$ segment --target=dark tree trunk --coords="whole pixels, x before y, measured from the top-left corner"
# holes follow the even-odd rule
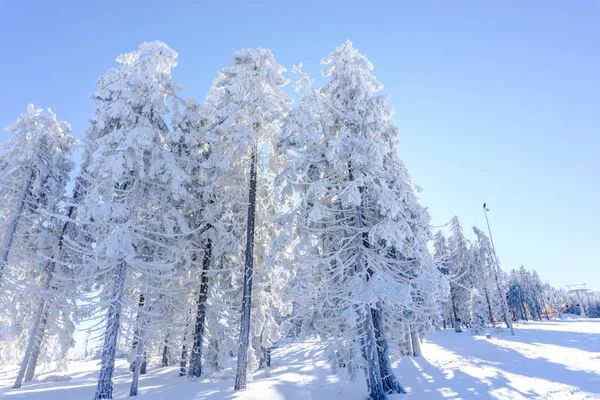
[[[181,353],[180,365],[179,372],[179,376],[185,376],[187,373],[187,352],[188,352],[187,348],[185,344],[185,335],[184,335]]]
[[[140,368],[140,375],[143,375],[147,373],[147,354],[144,350],[142,357],[142,362]]]
[[[452,289],[452,285],[451,287],[451,296],[452,306],[454,318],[454,328],[455,332],[459,333],[462,332],[460,324],[460,320],[459,320],[454,297],[454,292]]]
[[[49,316],[49,307],[45,307],[44,314],[40,322],[35,340],[35,344],[33,350],[29,359],[26,373],[24,379],[25,382],[29,382],[33,380],[35,375],[35,371],[37,366],[37,362],[42,346],[46,328]]]
[[[488,310],[490,323],[494,324],[493,313],[491,306],[491,305],[488,292],[486,288],[485,291],[485,296],[488,307]]]
[[[251,157],[249,189],[249,199],[247,221],[245,260],[243,290],[241,324],[238,351],[237,367],[234,390],[239,390],[246,389],[247,385],[247,355],[249,343],[252,290],[253,266],[254,240],[256,205],[257,175],[257,149],[254,148]]]
[[[523,320],[528,321],[528,319],[526,309],[524,305],[522,305],[521,308],[522,319],[525,319]]]
[[[137,325],[134,331],[134,335],[132,343],[131,362],[130,361],[129,371],[134,372],[136,368],[136,363],[138,358],[136,354],[137,354],[137,350],[139,343],[139,339],[141,322],[142,318],[144,318],[143,314],[143,310],[145,302],[145,294],[143,293],[139,295],[138,307],[138,311],[136,319]]]
[[[179,376],[183,376],[187,375],[187,363],[188,349],[186,345],[186,341],[188,336],[188,332],[192,310],[190,309],[188,313],[188,317],[186,319],[186,325],[182,340],[182,344],[180,361]]]
[[[212,254],[212,241],[208,239],[205,246],[202,265],[201,280],[197,305],[196,319],[193,336],[193,343],[188,372],[188,377],[200,377],[202,372],[202,354],[205,328],[206,312],[206,304],[208,296],[209,280],[208,274],[211,266]]]
[[[96,391],[94,400],[108,399],[112,399],[113,385],[112,380],[114,372],[114,367],[118,335],[120,324],[122,301],[126,276],[126,265],[125,261],[121,261],[117,267],[112,298],[107,317],[107,324],[102,353],[101,367]]]
[[[383,383],[378,360],[377,347],[373,330],[373,321],[371,311],[365,309],[364,313],[362,326],[363,336],[361,339],[361,347],[363,358],[365,359],[366,365],[365,373],[369,392],[369,398],[372,400],[389,400],[383,388]]]
[[[454,294],[454,290],[452,290],[452,285],[450,290],[451,294],[452,312],[453,310],[454,321],[458,320],[458,318],[455,301]]]
[[[389,358],[387,339],[385,338],[384,331],[382,309],[380,303],[375,308],[371,309],[373,323],[376,343],[377,347],[377,353],[379,364],[380,373],[383,385],[383,389],[386,394],[401,393],[406,393],[396,378],[392,371]]]
[[[161,365],[162,367],[166,367],[170,365],[170,361],[171,357],[170,358],[169,338],[169,334],[167,334],[165,338],[161,361]]]
[[[211,351],[210,358],[208,359],[208,363],[210,367],[212,372],[217,372],[221,371],[221,367],[219,364],[219,342],[216,338],[212,338],[209,340],[209,344]]]

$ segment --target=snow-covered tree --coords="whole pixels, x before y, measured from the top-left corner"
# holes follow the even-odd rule
[[[495,285],[495,290],[493,295],[497,298],[500,305],[502,317],[506,325],[514,336],[514,332],[506,298],[506,291],[504,283],[504,274],[502,271],[497,257],[489,239],[482,231],[475,227],[472,228],[477,237],[479,249],[480,258],[483,267],[491,272],[491,276]]]
[[[435,261],[438,265],[438,269],[443,275],[448,276],[450,273],[450,255],[446,239],[441,230],[434,235],[433,242],[433,254]],[[440,316],[444,329],[446,329],[448,325],[454,326],[454,307],[452,307],[453,301],[452,297],[451,297],[442,303],[441,316]]]
[[[545,308],[544,289],[538,274],[535,270],[530,272],[522,266],[517,270],[511,270],[508,277],[507,298],[508,305],[511,310],[515,320],[520,319],[528,320],[529,319],[541,320]]]
[[[238,246],[245,241],[242,259],[237,255],[237,261],[244,262],[241,300],[241,313],[238,350],[238,359],[235,390],[246,388],[248,358],[253,356],[250,345],[262,355],[261,349],[269,346],[274,339],[271,327],[275,322],[272,318],[274,304],[269,304],[270,293],[278,293],[270,285],[270,271],[265,264],[265,258],[270,252],[270,241],[276,234],[272,218],[279,208],[273,198],[272,178],[268,174],[274,172],[275,164],[268,161],[267,153],[273,151],[281,121],[288,111],[291,100],[281,88],[289,81],[281,75],[286,70],[277,64],[271,51],[263,48],[241,50],[235,53],[233,64],[220,70],[207,98],[207,105],[211,108],[214,120],[209,132],[219,138],[207,163],[215,167],[211,173],[220,186],[219,201],[231,206],[226,216],[232,221],[231,233]]]
[[[3,200],[0,207],[3,223],[1,227],[2,239],[0,250],[0,283],[6,266],[15,236],[23,220],[27,220],[28,229],[33,230],[31,223],[39,230],[46,231],[50,218],[49,214],[56,212],[62,199],[73,163],[67,158],[73,150],[75,141],[70,134],[70,127],[68,123],[57,120],[55,115],[49,109],[47,113],[30,104],[26,113],[20,116],[15,123],[5,129],[14,135],[3,145],[4,151],[0,157],[0,186]],[[51,235],[45,235],[40,240],[50,240]],[[39,243],[37,246],[43,247],[52,245]]]
[[[73,324],[68,308],[73,304],[65,300],[64,296],[71,287],[65,287],[65,281],[57,282],[55,278],[58,254],[62,246],[63,228],[64,223],[57,217],[62,211],[66,187],[73,164],[68,157],[74,149],[75,140],[71,136],[69,123],[57,120],[55,114],[29,106],[27,112],[6,130],[14,134],[4,146],[5,151],[0,157],[0,187],[3,193],[3,200],[0,212],[5,218],[2,227],[3,246],[0,250],[0,275],[9,260],[12,267],[8,274],[10,285],[4,284],[5,293],[12,290],[11,298],[14,308],[1,309],[18,311],[11,316],[5,315],[6,320],[14,319],[29,325],[27,343],[18,375],[14,387],[19,388],[23,379],[32,380],[45,332],[58,335],[65,346],[57,361],[60,366],[66,362],[66,353],[72,342]],[[61,304],[62,313],[49,305],[49,299]],[[59,270],[64,277],[68,275],[60,265]]]
[[[481,295],[478,289],[475,288],[471,290],[470,297],[469,305],[470,317],[470,331],[472,335],[479,335],[483,334],[486,326],[486,314],[487,314],[485,298]]]
[[[162,42],[142,43],[137,51],[121,55],[116,60],[122,65],[112,69],[98,79],[99,90],[91,96],[97,103],[96,114],[85,136],[86,144],[90,150],[89,183],[77,216],[95,241],[94,254],[90,261],[90,267],[101,289],[100,304],[108,306],[100,374],[95,399],[112,398],[112,379],[117,342],[125,298],[131,296],[129,301],[142,303],[145,310],[149,309],[153,300],[159,298],[159,282],[168,275],[181,257],[180,250],[173,246],[169,238],[186,227],[175,201],[187,198],[185,186],[188,177],[176,164],[173,155],[165,145],[169,132],[164,119],[168,112],[167,100],[179,87],[170,76],[177,54]],[[143,317],[136,321],[137,346],[142,349],[147,329],[147,318]],[[130,395],[136,395],[143,349],[137,353],[137,361]]]
[[[340,343],[358,343],[358,348],[343,346],[335,354],[345,354],[345,365],[364,365],[371,399],[385,399],[387,393],[404,391],[391,372],[387,351],[387,328],[394,325],[385,323],[385,310],[421,312],[419,297],[426,298],[422,287],[415,283],[423,278],[428,268],[439,281],[441,276],[430,259],[426,244],[430,237],[427,212],[418,204],[407,172],[397,155],[398,128],[391,121],[392,112],[386,104],[387,96],[376,96],[382,85],[371,74],[372,64],[347,41],[322,61],[327,66],[323,74],[330,79],[321,92],[322,106],[318,105],[308,85],[309,81],[298,71],[301,93],[300,110],[289,115],[279,148],[293,160],[285,178],[300,196],[299,206],[295,208],[296,228],[300,238],[295,255],[309,281],[315,300],[314,313],[311,323],[319,333]],[[437,294],[435,285],[430,292]]]
[[[174,114],[172,118],[173,132],[168,141],[177,164],[190,178],[186,186],[188,194],[188,200],[181,204],[183,214],[189,230],[194,233],[181,238],[179,245],[187,250],[190,264],[190,271],[185,275],[192,283],[179,288],[184,294],[196,293],[195,318],[192,331],[184,336],[191,337],[192,344],[189,367],[186,360],[181,360],[186,366],[186,373],[191,377],[199,377],[201,373],[202,348],[204,339],[206,309],[209,284],[209,278],[213,264],[213,232],[219,219],[208,221],[210,213],[206,211],[214,206],[214,199],[210,198],[210,192],[206,189],[210,183],[203,164],[210,155],[211,147],[205,136],[209,118],[208,114],[202,106],[192,99],[183,103],[183,113],[179,114],[179,104],[176,98],[173,107]],[[186,322],[189,331],[190,322],[189,318]],[[180,314],[185,317],[189,313],[184,312]]]
[[[472,288],[477,289],[480,295],[484,297],[486,305],[486,318],[492,325],[502,318],[502,309],[501,300],[498,294],[493,272],[487,262],[486,246],[481,247],[478,239],[471,244],[469,251],[469,276]]]
[[[451,234],[448,239],[449,260],[450,286],[450,292],[454,321],[455,331],[461,332],[461,322],[466,320],[468,316],[469,287],[472,285],[469,279],[469,263],[468,244],[463,234],[461,223],[455,215],[450,222],[450,226]]]

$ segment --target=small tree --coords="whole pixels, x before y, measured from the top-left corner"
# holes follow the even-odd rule
[[[479,335],[483,334],[486,326],[486,306],[485,299],[476,288],[471,290],[469,305],[470,319],[471,319],[470,323],[471,327],[470,330],[472,335]]]

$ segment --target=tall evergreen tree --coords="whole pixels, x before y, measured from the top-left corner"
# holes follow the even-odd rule
[[[113,69],[98,79],[99,90],[91,96],[97,103],[96,115],[84,138],[90,150],[89,184],[78,214],[82,225],[87,225],[88,233],[95,241],[93,262],[90,266],[98,282],[102,282],[101,304],[108,305],[101,367],[95,399],[112,399],[112,378],[123,304],[126,294],[133,294],[136,298],[145,293],[145,305],[153,299],[147,293],[172,269],[181,254],[169,244],[169,235],[177,231],[176,227],[182,225],[180,213],[170,199],[186,198],[185,184],[188,177],[176,164],[172,155],[165,146],[168,129],[164,119],[168,112],[167,100],[179,87],[169,76],[177,55],[162,42],[142,43],[137,51],[119,56],[116,60],[122,65]],[[138,358],[130,394],[137,394],[137,379],[141,366]],[[138,336],[138,346],[143,348],[144,337]],[[145,331],[143,325],[136,330],[141,334]]]
[[[483,262],[491,272],[496,291],[495,292],[502,311],[502,317],[508,329],[510,329],[511,335],[514,335],[514,332],[506,298],[506,290],[503,282],[504,280],[504,274],[500,267],[499,262],[491,243],[487,237],[482,231],[475,227],[472,228],[478,239],[481,257]]]
[[[322,61],[327,66],[323,74],[330,79],[321,91],[322,107],[317,105],[308,86],[308,80],[299,73],[302,87],[300,110],[290,115],[280,148],[293,159],[286,178],[301,197],[296,213],[297,230],[301,238],[295,255],[310,281],[316,302],[312,325],[325,337],[353,340],[360,345],[357,349],[347,349],[345,363],[349,365],[364,365],[371,399],[386,399],[386,392],[402,393],[403,389],[395,379],[389,367],[383,309],[406,309],[418,295],[413,292],[412,282],[424,278],[422,271],[431,265],[426,245],[430,237],[427,213],[416,201],[407,171],[397,156],[398,129],[391,121],[392,112],[387,105],[387,97],[374,95],[382,88],[370,72],[373,67],[366,57],[355,50],[350,42],[346,42]],[[361,361],[351,354],[359,355]]]
[[[463,233],[461,223],[455,215],[450,222],[451,235],[448,239],[448,248],[450,255],[450,261],[449,270],[451,275],[450,282],[451,298],[454,320],[455,332],[461,332],[461,322],[466,320],[469,314],[468,309],[469,293],[468,288],[472,285],[469,281],[468,245]]]
[[[63,342],[72,340],[72,323],[68,309],[71,304],[64,299],[65,291],[72,289],[54,280],[58,253],[62,247],[63,223],[57,216],[62,212],[65,198],[65,190],[73,164],[69,157],[74,148],[75,141],[70,135],[69,123],[57,120],[55,114],[41,110],[29,105],[27,113],[23,115],[6,130],[15,134],[4,146],[6,150],[0,157],[0,185],[4,198],[0,213],[8,217],[4,227],[4,241],[0,256],[0,286],[2,272],[8,260],[10,250],[16,247],[20,250],[11,257],[14,274],[21,276],[20,280],[26,282],[26,286],[20,289],[28,296],[22,301],[30,303],[32,296],[36,299],[37,306],[32,313],[27,343],[14,388],[20,388],[29,364],[29,381],[32,377],[43,336],[49,317],[49,299],[63,300],[63,313],[54,311],[50,326],[58,335],[70,337]],[[59,363],[64,364],[66,357],[66,350]],[[63,319],[62,328],[57,325],[59,318]],[[19,296],[15,296],[12,301],[18,301]],[[17,309],[26,310],[22,305]],[[22,321],[28,318],[21,315]]]
[[[277,64],[270,49],[242,49],[234,54],[234,64],[220,70],[207,99],[208,105],[214,114],[214,122],[210,130],[219,140],[209,161],[215,168],[216,177],[224,186],[221,201],[239,204],[243,198],[247,199],[246,211],[242,213],[237,207],[231,210],[235,225],[232,229],[236,238],[245,238],[243,279],[237,367],[235,390],[246,389],[248,361],[252,334],[252,343],[269,341],[273,338],[260,337],[270,311],[260,305],[267,292],[263,290],[268,272],[265,268],[264,259],[269,251],[269,241],[274,232],[271,217],[276,209],[272,197],[272,180],[267,175],[274,166],[268,162],[267,153],[273,150],[280,123],[288,111],[291,100],[281,89],[289,81],[281,75],[286,70]],[[250,319],[253,305],[256,312],[261,313]],[[258,322],[251,328],[251,320]],[[240,228],[245,225],[245,236]],[[262,286],[257,294],[255,288]]]

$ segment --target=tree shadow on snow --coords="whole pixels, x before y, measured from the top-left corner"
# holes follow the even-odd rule
[[[457,369],[447,369],[443,370],[431,364],[423,357],[403,357],[402,362],[397,371],[397,376],[402,383],[406,384],[406,388],[410,390],[413,395],[420,399],[435,399],[444,398],[453,399],[490,398],[490,392],[500,388],[509,387],[509,380],[505,377],[499,374],[491,378],[481,379],[468,374]],[[511,387],[511,390],[523,396],[530,396]]]
[[[573,348],[585,351],[596,352],[600,351],[600,335],[592,333],[548,330],[542,331],[526,325],[520,325],[515,331],[515,336],[511,336],[503,337],[504,340],[515,341],[531,344],[538,343],[554,345],[564,347],[568,352],[568,348]]]
[[[229,379],[229,387],[225,390],[217,392],[211,390],[197,391],[195,399],[218,400],[250,400],[267,398],[267,393],[286,400],[349,399],[363,400],[368,395],[362,372],[358,371],[355,383],[346,379],[345,372],[340,370],[340,374],[333,374],[326,356],[327,344],[313,343],[306,346],[300,344],[275,350],[272,356],[271,377],[265,377],[264,371],[255,372],[253,381],[248,384],[249,391],[232,392],[233,381]],[[283,358],[287,361],[285,365],[278,362]]]
[[[565,365],[552,362],[543,358],[528,358],[518,351],[496,345],[491,341],[474,339],[465,335],[464,340],[457,341],[449,335],[436,335],[432,341],[447,350],[452,349],[458,359],[466,359],[466,365],[480,369],[484,378],[473,376],[464,371],[468,371],[464,363],[458,363],[456,367],[449,366],[440,368],[432,365],[423,357],[418,357],[413,359],[405,357],[398,369],[401,382],[414,383],[418,391],[423,391],[427,393],[439,393],[437,397],[462,398],[468,398],[480,396],[489,398],[492,391],[500,390],[511,392],[516,398],[518,394],[527,397],[543,397],[544,393],[538,393],[533,387],[526,391],[520,391],[515,388],[513,378],[510,374],[520,375],[524,377],[541,379],[551,382],[572,386],[580,390],[593,393],[600,393],[600,375],[583,371],[576,371],[568,369]]]

